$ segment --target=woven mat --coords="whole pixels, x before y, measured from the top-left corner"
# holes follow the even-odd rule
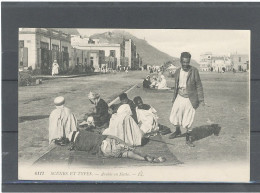
[[[144,161],[140,161],[126,158],[107,158],[100,156],[88,154],[87,152],[81,151],[69,151],[67,146],[57,146],[37,160],[33,165],[40,165],[44,164],[49,165],[53,164],[66,165],[69,167],[85,167],[92,166],[90,167],[101,166],[112,166],[121,167],[128,166],[126,167],[133,166],[142,166],[157,165],[168,166],[172,165],[181,164],[181,163],[169,150],[166,144],[162,140],[161,136],[158,135],[151,138],[145,146],[137,147],[134,151],[143,155],[159,156],[163,156],[167,159],[166,162],[157,164]]]

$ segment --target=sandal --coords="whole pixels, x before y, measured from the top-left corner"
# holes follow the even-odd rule
[[[152,162],[155,163],[162,163],[166,161],[166,158],[164,157],[157,157],[159,158],[154,158]]]
[[[153,163],[153,160],[156,158],[146,155],[144,158],[145,160],[151,163]]]

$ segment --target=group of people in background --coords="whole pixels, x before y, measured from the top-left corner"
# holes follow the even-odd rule
[[[162,75],[159,71],[158,76],[156,76],[154,75],[151,79],[150,75],[146,75],[148,76],[144,79],[143,84],[143,88],[149,88],[153,89],[166,90],[171,89],[167,86],[167,82],[165,77],[166,76]]]
[[[166,159],[163,157],[155,157],[147,155],[142,155],[135,153],[134,148],[143,145],[143,139],[152,136],[156,135],[161,132],[164,133],[163,128],[159,128],[157,112],[151,105],[145,104],[140,96],[134,97],[133,101],[129,99],[126,93],[119,94],[120,103],[109,106],[100,96],[98,93],[90,92],[88,98],[94,106],[89,113],[86,113],[81,129],[77,124],[77,120],[70,110],[64,106],[65,102],[64,97],[57,97],[54,101],[56,108],[51,114],[49,120],[49,143],[53,142],[62,145],[68,142],[72,143],[72,149],[98,154],[108,157],[122,157],[158,163],[164,162]],[[203,89],[198,70],[190,64],[191,55],[187,52],[183,52],[180,57],[181,67],[175,71],[175,84],[171,112],[169,118],[170,122],[174,125],[172,132],[169,136],[170,140],[180,136],[186,130],[186,144],[191,147],[194,147],[191,134],[193,132],[191,127],[195,116],[195,112],[201,103],[204,107],[204,98]],[[154,85],[158,89],[167,87],[166,81],[164,75],[158,73],[159,78]],[[153,80],[151,81],[148,75],[143,83],[144,88],[152,88]]]

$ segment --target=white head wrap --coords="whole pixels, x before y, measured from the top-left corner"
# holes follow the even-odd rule
[[[91,92],[88,94],[88,98],[91,99],[96,99],[100,97],[101,96],[97,93],[89,91]]]
[[[56,97],[54,100],[54,104],[57,106],[62,106],[65,102],[65,100],[63,96],[59,96],[60,97]]]

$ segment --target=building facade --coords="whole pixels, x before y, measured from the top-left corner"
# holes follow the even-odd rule
[[[70,34],[66,34],[62,32],[47,28],[20,28],[19,31],[19,69],[28,69],[29,67],[33,70],[39,70],[39,73],[44,74],[51,74],[52,64],[56,59],[60,67],[60,72],[66,71],[69,67],[71,63],[70,59],[71,43],[70,38]]]
[[[245,71],[249,70],[249,56],[244,54],[231,54],[230,58],[231,56],[231,59],[233,68],[237,71]]]
[[[127,66],[132,69],[136,69],[137,67],[136,63],[137,63],[136,57],[137,58],[136,46],[133,41],[132,39],[127,39],[129,40],[124,40],[125,54],[126,59],[127,57],[127,61],[128,61],[126,66]]]
[[[136,53],[136,47],[134,43],[131,39],[127,40],[123,40],[123,42],[119,44],[100,43],[99,39],[93,39],[76,35],[72,35],[61,32],[63,31],[58,31],[51,28],[19,28],[19,69],[21,70],[28,69],[37,70],[39,74],[51,75],[52,65],[55,59],[59,65],[59,74],[65,74],[69,72],[86,72],[91,69],[95,71],[101,71],[101,69],[111,70],[122,69],[121,67],[127,67],[131,69],[139,69],[142,65],[142,59],[139,54]]]
[[[244,54],[235,54],[221,55],[217,55],[210,53],[212,52],[207,52],[200,55],[200,70],[203,71],[214,71],[218,72],[235,70],[238,71],[247,71],[249,68],[249,59],[248,55]]]
[[[230,71],[232,70],[231,61],[229,56],[212,56],[212,70],[217,72]]]
[[[212,60],[212,54],[211,52],[207,52],[200,55],[200,70],[203,71],[209,71],[211,70]]]
[[[97,51],[101,51],[104,53],[105,59],[105,66],[108,68],[115,69],[118,67],[116,66],[121,66],[121,62],[123,57],[125,57],[121,54],[124,53],[124,49],[122,45],[120,44],[115,44],[101,43],[100,44],[99,39],[92,39],[79,37],[77,36],[73,36],[71,40],[72,44],[72,47],[80,50],[84,50],[92,52],[93,50]],[[101,66],[98,67],[101,68]],[[104,65],[103,63],[102,66]]]

